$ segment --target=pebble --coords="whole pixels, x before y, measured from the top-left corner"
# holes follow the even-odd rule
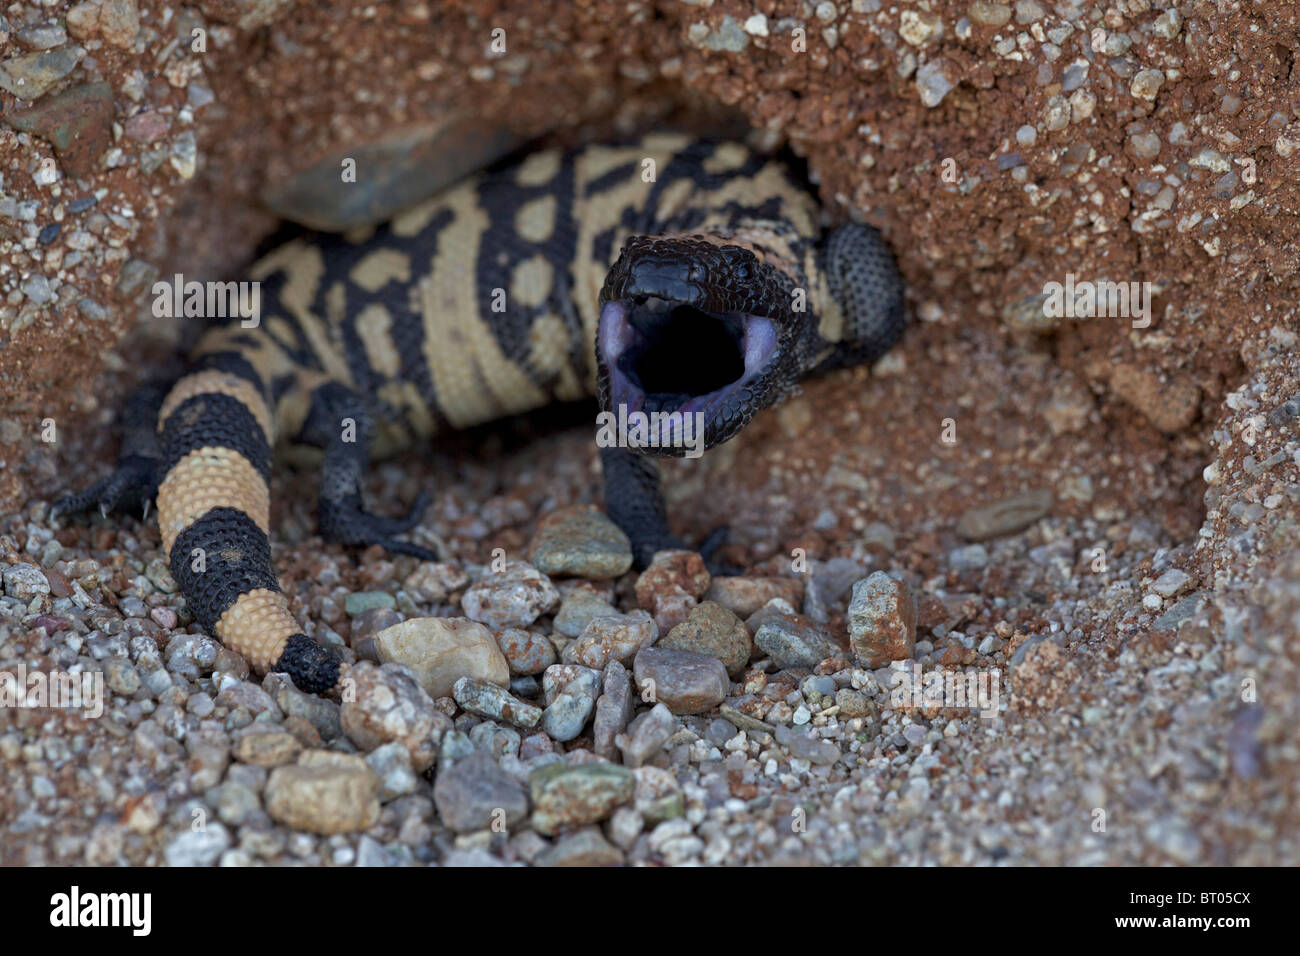
[[[551,835],[560,830],[597,822],[606,818],[618,807],[630,802],[636,793],[637,777],[629,769],[607,764],[585,763],[576,765],[552,764],[537,769],[530,774],[529,785],[534,810],[531,822],[534,829],[545,835]]]
[[[842,652],[827,632],[815,622],[805,616],[779,612],[765,615],[755,634],[754,642],[779,668],[814,668],[823,660],[837,656]]]
[[[603,670],[611,660],[626,663],[632,659],[638,651],[655,643],[659,635],[659,628],[649,613],[643,610],[636,610],[626,614],[613,613],[591,619],[577,639],[565,647],[562,657],[565,662]]]
[[[320,750],[308,750],[301,755],[296,765],[278,767],[271,772],[265,791],[266,809],[273,819],[293,829],[326,835],[364,830],[374,825],[379,819],[378,778],[360,756]]]
[[[57,82],[71,73],[86,51],[76,46],[64,46],[56,49],[45,50],[7,58],[0,62],[0,88],[22,100],[36,100],[50,90]]]
[[[396,605],[396,598],[391,593],[379,591],[349,593],[344,600],[344,609],[346,614],[351,617],[356,617],[368,611],[383,609],[394,609]]]
[[[909,586],[880,570],[854,585],[853,594],[847,613],[849,634],[855,657],[865,667],[874,669],[884,666],[890,661],[911,658],[916,637],[916,601]]]
[[[712,579],[698,553],[682,550],[665,550],[657,553],[648,567],[637,579],[635,591],[639,607],[650,611],[661,633],[665,633],[685,619],[689,612],[705,594]]]
[[[986,26],[997,27],[1003,26],[1011,20],[1012,10],[1009,5],[1000,3],[980,2],[974,2],[967,8],[967,14],[972,22]]]
[[[342,729],[356,746],[363,751],[373,751],[390,743],[399,743],[406,749],[414,772],[422,773],[432,765],[437,757],[442,736],[453,727],[449,717],[437,709],[431,697],[422,689],[412,673],[402,665],[362,662],[352,667],[344,677],[345,690],[340,716]]]
[[[624,862],[622,853],[607,841],[598,828],[591,827],[564,837],[540,853],[533,862],[535,866],[552,867],[578,867],[617,866]]]
[[[959,519],[956,530],[964,538],[970,541],[982,541],[1020,532],[1052,512],[1054,501],[1052,492],[1045,489],[1038,489],[1011,496],[993,504],[969,509]]]
[[[606,579],[619,577],[631,568],[633,557],[630,543],[623,531],[600,511],[590,506],[577,506],[553,512],[541,520],[528,550],[528,560],[544,574],[556,576],[575,576],[591,579]]]
[[[951,61],[943,56],[923,64],[917,68],[915,82],[922,104],[928,108],[936,108],[951,90],[955,87],[960,74],[958,69]]]
[[[720,577],[712,580],[704,596],[706,600],[720,605],[741,618],[748,618],[774,598],[782,598],[794,606],[799,606],[803,598],[804,584],[799,578],[779,577]]]
[[[632,716],[634,705],[631,689],[631,679],[626,669],[621,663],[613,661],[605,669],[603,681],[603,691],[596,704],[593,731],[593,749],[596,754],[607,759],[612,759],[616,751],[615,739],[627,726]]]
[[[1155,428],[1167,434],[1173,434],[1183,430],[1193,423],[1200,414],[1201,388],[1189,379],[1176,376],[1165,382],[1154,372],[1132,363],[1120,363],[1111,371],[1110,384],[1112,391],[1146,418]]]
[[[454,685],[452,696],[463,709],[477,715],[507,722],[526,729],[537,727],[544,712],[540,708],[514,697],[502,687],[473,677],[461,677]]]
[[[596,702],[594,698],[579,694],[561,693],[547,705],[541,717],[541,728],[554,740],[564,742],[572,740],[581,734],[593,712]]]
[[[584,588],[580,588],[571,591],[564,597],[554,620],[554,630],[566,638],[578,638],[593,619],[604,616],[619,616],[619,612],[607,602],[591,591]]]
[[[815,622],[826,623],[840,599],[847,595],[856,581],[862,577],[865,569],[860,563],[848,558],[837,557],[826,561],[815,561],[810,563],[803,605],[803,613]]]
[[[254,724],[240,733],[237,737],[232,751],[235,758],[244,763],[260,767],[270,768],[293,762],[302,750],[302,744],[291,734],[277,727]]]
[[[27,603],[37,596],[49,595],[51,589],[47,578],[40,568],[35,565],[26,563],[18,563],[3,569],[3,579],[5,592],[8,596]]]
[[[840,716],[847,719],[866,717],[876,718],[877,714],[874,704],[867,696],[860,691],[850,688],[843,688],[835,692],[835,704],[839,708]]]
[[[487,571],[480,580],[470,587],[462,597],[462,606],[468,618],[499,629],[509,626],[527,626],[541,615],[555,609],[560,602],[560,594],[548,577],[530,565],[519,561],[508,561],[501,571]]]
[[[1151,101],[1155,99],[1165,78],[1163,73],[1159,70],[1153,69],[1144,69],[1135,74],[1131,82],[1130,91],[1135,98]]]
[[[720,659],[732,679],[738,678],[745,668],[753,651],[753,644],[747,627],[732,611],[710,600],[705,600],[690,611],[686,620],[675,627],[658,642],[658,647],[702,654]]]
[[[187,830],[171,840],[164,850],[164,859],[169,867],[182,868],[205,866],[213,866],[231,843],[229,831],[220,822],[209,822],[200,830]]]
[[[554,644],[544,635],[517,628],[506,628],[499,631],[496,635],[497,644],[507,661],[511,674],[525,676],[539,674],[556,661],[557,657]]]
[[[504,686],[508,685],[510,678],[509,665],[491,632],[483,624],[464,618],[413,618],[374,634],[375,649],[381,662],[402,664],[409,668],[422,688],[433,698],[450,696],[454,685],[461,677],[470,677]]]
[[[89,0],[72,7],[67,14],[67,25],[70,32],[78,39],[89,39],[100,35],[112,45],[123,48],[130,47],[134,42],[139,26],[138,6],[136,0]]]
[[[1151,589],[1157,594],[1165,598],[1173,598],[1190,589],[1192,585],[1192,579],[1190,575],[1180,569],[1174,568],[1165,572],[1151,585]]]
[[[705,712],[718,706],[726,697],[730,689],[730,682],[725,668],[717,658],[683,651],[655,648],[647,648],[636,655],[633,668],[637,686],[645,693],[648,687],[652,687],[653,700],[664,703],[673,714],[691,714]]]
[[[487,753],[474,753],[439,769],[433,788],[433,797],[439,816],[448,827],[460,833],[472,832],[491,828],[503,833],[521,822],[528,816],[528,798],[523,787],[513,778]]]
[[[677,729],[677,720],[663,703],[658,703],[654,707],[632,720],[626,731],[616,737],[615,742],[623,756],[623,764],[633,768],[640,767],[656,755]]]
[[[382,804],[402,796],[416,792],[419,781],[412,767],[410,753],[404,744],[395,741],[375,749],[363,758],[379,780],[378,797]]]
[[[833,742],[816,738],[807,732],[794,730],[783,724],[777,726],[775,730],[776,741],[789,752],[791,756],[819,766],[830,766],[837,762],[841,755],[840,749]]]

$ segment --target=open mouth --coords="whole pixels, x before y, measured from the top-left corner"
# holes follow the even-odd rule
[[[600,315],[598,345],[609,376],[609,409],[624,405],[628,411],[710,413],[718,409],[730,395],[760,374],[777,351],[776,329],[771,319],[755,315],[710,313],[684,303],[651,295],[606,302]]]

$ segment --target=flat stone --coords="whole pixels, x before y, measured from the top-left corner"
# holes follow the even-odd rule
[[[701,713],[716,708],[725,698],[731,687],[725,667],[717,658],[683,651],[655,648],[649,648],[639,652],[634,659],[634,673],[637,686],[644,695],[649,689],[655,701],[664,703],[673,714]]]
[[[755,633],[754,641],[757,647],[781,668],[813,669],[823,660],[838,656],[842,653],[841,648],[819,624],[804,616],[780,611],[764,614]],[[755,623],[752,618],[747,624]]]
[[[1051,513],[1055,501],[1052,492],[1045,489],[1038,489],[1011,496],[993,504],[970,509],[963,514],[957,525],[957,533],[969,541],[982,541],[1020,532]]]
[[[40,51],[7,58],[0,62],[0,88],[23,100],[36,100],[45,94],[60,80],[69,75],[84,55],[86,50],[76,46],[64,46],[56,49]]]
[[[594,700],[598,695],[600,689],[602,676],[600,671],[580,665],[558,664],[548,668],[542,678],[543,702],[549,705],[562,694],[578,695],[588,697]]]
[[[455,682],[452,696],[463,709],[471,713],[497,720],[502,720],[522,728],[531,729],[539,724],[543,711],[539,708],[515,697],[499,685],[471,677],[463,677]]]
[[[848,627],[854,654],[863,666],[873,669],[885,666],[890,661],[911,658],[915,643],[916,627],[916,600],[909,587],[881,570],[856,583],[848,610]]]
[[[496,628],[527,626],[543,614],[555,609],[560,602],[559,592],[546,576],[530,565],[519,561],[508,561],[500,571],[486,570],[481,579],[469,588],[462,597],[462,606],[468,618]]]
[[[280,216],[326,232],[342,232],[361,226],[386,222],[405,209],[436,194],[459,179],[486,166],[523,144],[518,135],[497,124],[484,124],[477,114],[469,114],[438,122],[413,124],[327,154],[287,179],[266,187],[261,196],[263,203]],[[345,160],[356,162],[357,180],[339,189],[340,171]]]
[[[11,114],[5,118],[13,127],[41,136],[53,146],[65,171],[74,178],[85,178],[93,172],[99,158],[111,142],[111,127],[114,111],[112,87],[108,84],[99,82],[71,87],[25,110]]]
[[[623,863],[623,854],[608,842],[598,828],[592,827],[564,837],[538,855],[533,862],[534,866],[551,867],[570,867],[618,866]]]
[[[528,550],[528,560],[546,575],[577,576],[592,579],[607,579],[621,576],[631,568],[633,557],[629,540],[620,528],[596,508],[589,506],[576,506],[554,512],[541,520]]]
[[[528,813],[528,799],[523,787],[488,754],[475,753],[455,761],[451,766],[439,769],[433,790],[434,802],[440,817],[448,827],[460,833],[470,832],[495,828],[499,833],[508,830],[524,820]]]
[[[508,685],[510,677],[509,667],[492,634],[485,625],[463,618],[413,618],[374,634],[375,648],[381,662],[402,664],[409,668],[425,691],[433,698],[450,696],[456,681],[463,677],[471,677],[503,686]]]
[[[429,768],[437,758],[441,739],[453,727],[450,718],[440,711],[406,666],[391,663],[380,665],[363,662],[355,665],[344,676],[344,689],[341,717],[342,729],[357,747],[364,751],[372,751],[391,742],[399,743],[407,750],[414,770],[420,774]]]
[[[548,836],[560,830],[597,822],[607,817],[618,807],[632,800],[636,789],[636,775],[624,768],[598,762],[574,765],[552,764],[534,770],[529,776],[529,785],[535,809],[531,820],[533,829]]]
[[[1190,575],[1180,569],[1174,568],[1163,573],[1151,586],[1151,590],[1165,598],[1175,597],[1190,589],[1192,585],[1192,579]]]
[[[379,780],[379,790],[378,795],[381,802],[386,802],[415,792],[419,784],[412,765],[409,750],[401,743],[397,741],[384,745],[367,754],[364,759]]]
[[[610,663],[604,672],[603,691],[596,703],[593,731],[593,745],[595,754],[611,760],[616,754],[615,737],[626,728],[632,716],[634,705],[631,689],[631,678],[624,666],[616,661]]]
[[[321,750],[309,750],[301,754],[296,765],[275,767],[267,781],[265,796],[267,812],[275,820],[293,829],[325,835],[352,832],[367,829],[379,821],[380,807],[378,799],[379,780],[360,756]]]

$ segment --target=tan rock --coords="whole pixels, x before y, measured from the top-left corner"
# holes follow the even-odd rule
[[[452,688],[459,678],[467,676],[508,687],[510,677],[509,666],[490,630],[482,624],[463,618],[414,618],[388,628],[375,635],[375,645],[380,661],[399,663],[409,668],[422,688],[433,698],[451,696]]]

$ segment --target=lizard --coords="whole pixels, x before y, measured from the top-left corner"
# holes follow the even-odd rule
[[[167,564],[197,623],[260,672],[283,671],[303,692],[328,693],[341,678],[342,657],[304,634],[278,584],[271,562],[269,512],[272,454],[277,444],[309,445],[322,455],[317,515],[323,539],[434,560],[438,555],[402,536],[417,525],[430,497],[423,493],[403,518],[382,517],[365,509],[361,489],[369,460],[447,432],[595,394],[603,412],[685,413],[702,423],[702,445],[708,449],[736,435],[757,413],[785,397],[803,376],[875,360],[900,340],[905,322],[902,282],[891,253],[875,229],[853,222],[823,231],[819,203],[786,164],[740,145],[656,132],[631,143],[536,151],[497,164],[378,226],[345,235],[303,235],[273,250],[250,268],[261,295],[258,315],[211,322],[176,382],[144,384],[126,400],[118,420],[123,433],[117,469],[106,478],[55,503],[52,515],[155,505]],[[638,569],[662,549],[685,547],[670,531],[655,457],[686,454],[681,443],[638,448],[618,441],[600,447],[606,512],[628,536]],[[707,560],[722,538],[715,532],[697,548]]]

